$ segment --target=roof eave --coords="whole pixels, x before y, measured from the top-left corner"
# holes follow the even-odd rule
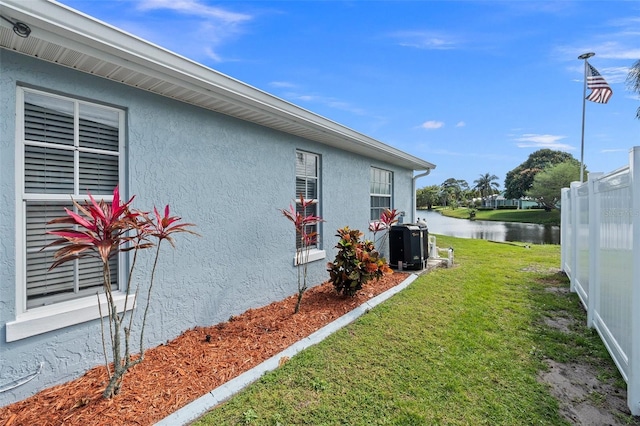
[[[214,70],[54,1],[32,1],[0,0],[0,12],[10,18],[24,22],[32,28],[31,40],[39,40],[95,58],[107,65],[147,76],[166,83],[174,91],[180,89],[194,97],[193,93],[200,95],[198,103],[175,95],[170,97],[242,119],[300,136],[328,145],[367,156],[412,170],[429,170],[436,167],[431,163],[392,147],[337,123]],[[9,43],[3,38],[2,47],[48,60],[29,51],[29,39],[19,39],[15,36]],[[80,67],[49,59],[54,62],[88,72]],[[2,26],[6,28],[9,24],[0,19]],[[168,95],[158,91],[154,92],[164,96]],[[112,76],[100,75],[107,78]]]

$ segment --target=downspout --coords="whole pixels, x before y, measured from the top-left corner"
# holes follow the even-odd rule
[[[412,181],[412,206],[411,219],[411,223],[415,223],[416,221],[417,198],[416,197],[416,185],[417,179],[425,176],[429,175],[432,169],[427,169],[426,171],[417,175],[413,176]]]

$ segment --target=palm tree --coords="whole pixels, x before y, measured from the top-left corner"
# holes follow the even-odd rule
[[[439,199],[440,185],[431,185],[417,190],[416,201],[418,208],[422,208],[425,207],[430,210],[432,209],[433,205],[437,204]]]
[[[497,176],[489,173],[485,173],[484,175],[480,175],[480,177],[474,181],[475,185],[473,189],[479,192],[483,199],[497,190],[500,185],[495,181],[499,178]]]
[[[633,91],[640,95],[640,60],[637,60],[630,69],[626,81],[629,88]],[[636,118],[640,119],[640,107],[639,107],[636,114]]]
[[[461,200],[463,191],[468,190],[469,186],[467,182],[463,180],[453,178],[449,178],[441,184],[441,197],[445,203],[442,205],[453,207],[451,208],[456,208],[460,200]]]

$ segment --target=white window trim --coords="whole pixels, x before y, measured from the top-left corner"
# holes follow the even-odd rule
[[[21,142],[20,148],[15,150],[16,177],[15,182],[15,193],[21,195],[15,197],[16,206],[15,229],[16,253],[16,285],[15,295],[16,317],[14,321],[6,323],[6,343],[100,318],[101,308],[104,316],[109,315],[104,294],[100,295],[100,309],[99,309],[96,295],[88,296],[44,306],[27,309],[26,304],[26,261],[25,256],[26,238],[24,230],[25,226],[25,213],[23,209],[23,200],[28,196],[24,192],[24,147]],[[24,113],[17,113],[23,111],[25,90],[54,97],[80,101],[72,96],[63,96],[44,91],[25,88],[18,86],[16,97],[16,127],[15,140],[24,141]],[[119,181],[122,188],[125,175],[125,169],[123,159],[125,144],[125,137],[124,132],[120,132],[119,150],[120,154]],[[123,291],[115,291],[114,296],[114,302],[119,313],[124,312],[126,295]],[[125,256],[121,253],[119,257],[119,270],[118,283],[126,283]],[[135,307],[135,297],[130,294],[127,303],[127,312]],[[125,114],[119,114],[120,119],[119,128],[125,129]],[[78,200],[88,199],[88,195],[74,197]]]
[[[31,309],[17,316],[15,321],[6,323],[6,341],[11,342],[77,324],[100,318],[100,309],[103,317],[108,315],[108,307],[105,294],[100,294],[99,296],[88,297],[57,303],[43,307]],[[115,292],[114,297],[114,302],[119,313],[124,312],[126,295],[122,292]],[[135,295],[129,295],[127,303],[127,312],[135,308]],[[100,305],[98,308],[98,297]]]
[[[322,249],[321,240],[319,237],[315,245],[309,248],[309,252],[306,261],[302,260],[299,263],[297,252],[294,256],[293,261],[294,266],[312,262],[326,258],[326,251]],[[315,156],[317,159],[317,175],[315,178],[317,182],[317,194],[318,198],[311,199],[305,201],[309,201],[313,204],[320,204],[320,199],[322,194],[321,181],[321,169],[322,171],[321,155],[319,154],[307,151],[296,149],[296,153],[300,153]],[[317,223],[316,228],[319,236],[321,235],[322,229],[322,223]],[[299,194],[296,194],[295,201],[296,206],[300,203]],[[297,180],[298,176],[296,171],[294,174]],[[320,214],[318,211],[316,214]]]
[[[392,209],[393,207],[393,203],[394,199],[393,195],[394,191],[394,173],[393,171],[374,166],[371,166],[371,169],[375,169],[389,174],[390,178],[390,194],[382,193],[376,193],[369,191],[370,194],[369,201],[370,212],[374,207],[371,206],[371,197],[389,198],[389,208]],[[375,221],[375,219],[370,219],[371,221]],[[369,184],[371,185],[371,181]]]
[[[294,256],[293,263],[295,267],[302,264],[309,263],[316,261],[321,260],[326,258],[326,251],[318,249],[310,249],[308,255],[309,256],[303,255],[303,257],[307,257],[306,262],[303,258],[299,263],[298,259],[298,255]]]

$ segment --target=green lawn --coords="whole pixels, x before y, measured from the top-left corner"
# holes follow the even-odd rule
[[[498,425],[569,425],[558,415],[558,403],[536,378],[546,357],[561,361],[585,359],[599,366],[605,376],[618,378],[617,384],[624,385],[596,333],[585,327],[585,314],[575,294],[547,291],[547,287],[568,287],[567,277],[557,272],[561,247],[554,245],[520,245],[438,236],[440,245],[455,248],[456,268],[434,270],[422,276],[404,290],[319,344],[304,351],[201,419],[196,425]],[[544,316],[559,316],[578,319],[569,335],[545,326]]]
[[[549,212],[539,209],[526,209],[518,210],[498,209],[496,210],[476,210],[476,220],[483,220],[530,223],[556,225],[560,225],[560,210],[553,210]],[[445,207],[440,207],[435,209],[446,216],[467,219],[470,217],[470,209],[463,207],[453,209]]]

